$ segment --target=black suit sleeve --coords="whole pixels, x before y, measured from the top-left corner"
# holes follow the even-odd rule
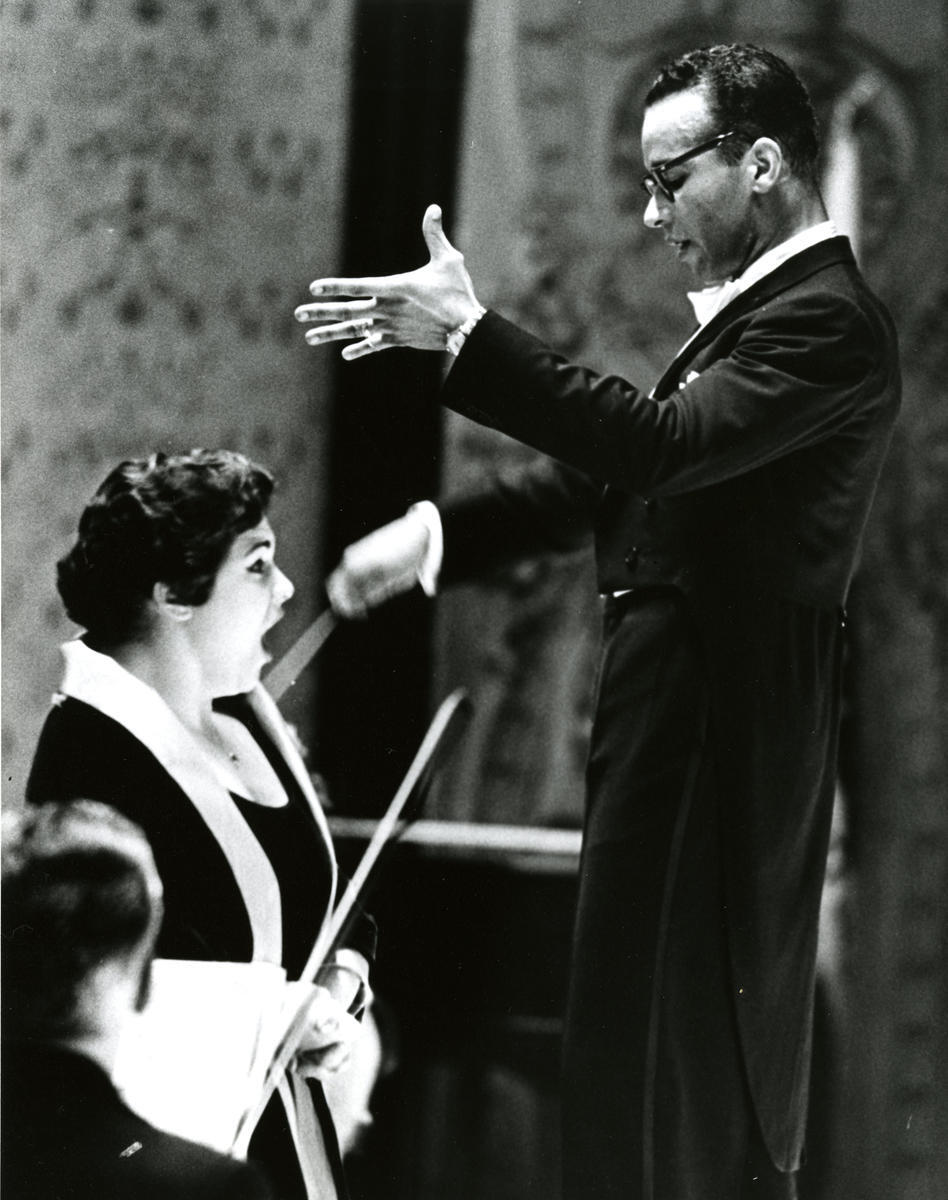
[[[547,457],[525,464],[487,473],[478,485],[455,495],[449,494],[438,505],[444,528],[444,556],[440,579],[446,586],[475,578],[523,558],[546,552],[572,553],[589,545],[595,512],[601,496],[601,487],[581,473]]]
[[[214,1187],[213,1200],[277,1200],[276,1194],[259,1166],[253,1162],[241,1163],[233,1162],[233,1169],[223,1172],[219,1187]],[[212,1200],[210,1194],[207,1200]]]
[[[667,400],[660,403],[620,378],[596,373],[566,361],[531,336],[490,311],[479,321],[446,380],[442,399],[448,407],[511,436],[607,484],[644,495],[672,495],[721,482],[831,436],[860,418],[863,398],[884,393],[880,375],[889,369],[888,359],[879,353],[885,330],[873,328],[873,314],[853,298],[833,291],[799,297],[785,296],[748,314],[743,322],[724,336],[730,345],[715,347],[712,364]]]

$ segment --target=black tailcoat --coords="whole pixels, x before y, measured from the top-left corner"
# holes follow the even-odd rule
[[[591,753],[572,992],[566,1032],[566,1179],[578,1197],[653,1195],[655,1119],[668,1155],[683,1161],[702,1121],[712,1125],[733,1096],[747,1095],[772,1160],[784,1172],[799,1164],[804,1130],[818,915],[834,789],[845,600],[900,397],[897,345],[891,318],[863,282],[845,238],[832,238],[791,257],[719,312],[681,351],[649,396],[623,380],[572,365],[491,311],[477,324],[446,379],[445,405],[550,456],[441,504],[445,533],[444,582],[472,577],[479,569],[542,547],[569,547],[594,536],[600,592],[625,594],[609,611]],[[688,1100],[704,1090],[704,1115],[689,1115]],[[637,1192],[626,1175],[631,1162],[644,1181]]]

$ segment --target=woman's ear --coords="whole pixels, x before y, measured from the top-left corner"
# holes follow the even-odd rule
[[[773,139],[766,137],[757,138],[749,150],[749,164],[752,171],[752,190],[761,193],[769,191],[783,174],[784,168],[784,156],[780,145]]]
[[[165,583],[159,582],[154,585],[152,599],[158,612],[177,622],[182,623],[190,620],[193,614],[193,606],[181,603],[173,599],[170,587]]]

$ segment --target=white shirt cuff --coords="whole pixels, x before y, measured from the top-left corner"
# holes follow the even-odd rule
[[[428,534],[427,547],[424,558],[417,571],[418,582],[426,594],[431,598],[436,594],[439,576],[443,558],[443,527],[437,507],[430,501],[424,500],[411,506],[407,512],[419,519],[424,525]]]
[[[452,356],[457,357],[464,345],[466,339],[486,312],[484,306],[478,304],[476,314],[469,318],[456,329],[449,333],[446,338],[446,348]]]

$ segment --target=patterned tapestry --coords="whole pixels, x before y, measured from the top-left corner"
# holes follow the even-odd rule
[[[69,545],[80,510],[111,466],[129,455],[203,445],[237,448],[273,468],[279,480],[273,516],[280,560],[298,589],[280,632],[283,647],[316,612],[330,360],[307,351],[291,312],[312,277],[336,268],[347,128],[351,6],[347,0],[121,0],[12,0],[3,6],[3,371],[4,799],[16,804],[42,715],[59,678],[58,644],[72,633],[55,592],[54,563]],[[305,725],[311,680],[299,684],[287,711]]]

